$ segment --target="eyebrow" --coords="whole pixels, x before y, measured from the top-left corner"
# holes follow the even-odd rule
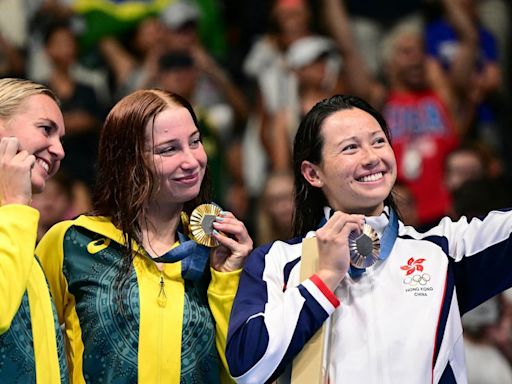
[[[350,141],[357,140],[357,137],[355,136],[350,136],[352,137],[348,137],[343,139],[338,142],[338,144],[341,144],[347,141]]]
[[[156,148],[162,146],[171,144],[179,142],[179,140],[175,138],[173,139],[169,139],[169,140],[156,144],[158,143],[153,143],[155,149]],[[194,137],[196,135],[201,135],[199,130],[197,128],[194,132],[189,135],[188,139],[190,139]]]
[[[51,127],[52,130],[57,132],[58,130],[58,126],[56,122],[54,120],[46,118],[42,118],[40,119],[42,123],[47,124]],[[59,135],[62,136],[64,135]]]
[[[358,141],[359,140],[358,136],[351,136],[346,138],[345,138],[335,144],[337,145],[341,145],[346,142],[354,141]],[[373,137],[380,134],[385,135],[384,131],[381,129],[379,129],[372,132],[370,132],[370,137]]]

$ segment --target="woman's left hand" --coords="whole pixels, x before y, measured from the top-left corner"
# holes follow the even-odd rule
[[[213,224],[214,228],[213,237],[219,241],[220,245],[212,250],[210,261],[211,266],[217,271],[226,272],[234,271],[242,268],[246,258],[253,249],[253,242],[243,222],[239,220],[230,212],[223,211],[216,219]]]

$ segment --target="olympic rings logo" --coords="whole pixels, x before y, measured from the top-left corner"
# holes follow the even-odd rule
[[[403,281],[404,284],[412,286],[422,285],[423,286],[427,284],[430,281],[431,277],[428,273],[424,273],[422,274],[416,274],[412,276],[405,277]]]

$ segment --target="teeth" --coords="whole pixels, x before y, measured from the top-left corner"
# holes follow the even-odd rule
[[[37,159],[38,164],[48,173],[49,173],[49,167],[48,163],[43,160],[39,159]]]
[[[369,182],[376,181],[382,178],[383,177],[382,172],[380,172],[373,174],[369,175],[359,178],[359,181],[364,182]]]

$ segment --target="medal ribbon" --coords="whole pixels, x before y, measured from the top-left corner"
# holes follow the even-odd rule
[[[152,261],[166,263],[173,263],[179,261],[182,263],[182,275],[183,279],[188,280],[197,281],[203,276],[209,257],[211,249],[205,246],[201,245],[190,239],[179,230],[178,233],[179,245],[158,258],[154,258]]]
[[[379,260],[385,260],[389,255],[392,249],[398,234],[398,218],[394,210],[390,208],[390,214],[389,221],[384,230],[382,236],[380,240],[380,249]],[[351,278],[358,278],[365,272],[366,268],[358,268],[350,265],[348,272]],[[324,217],[323,217],[318,228],[321,228],[328,220]],[[327,208],[326,211],[327,216],[327,210],[329,210],[328,216],[330,217],[334,212],[334,210]]]

